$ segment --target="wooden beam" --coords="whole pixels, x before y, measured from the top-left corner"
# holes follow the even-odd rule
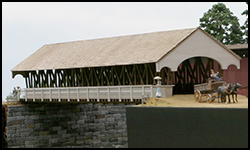
[[[90,80],[90,86],[93,86],[94,82],[93,84],[94,81],[93,80],[93,69],[91,68],[89,68],[90,72],[89,76]]]
[[[111,85],[114,83],[111,83],[112,79],[112,73],[110,72],[110,68],[112,67],[105,67],[104,72],[105,73],[106,85],[110,86]]]
[[[26,86],[31,88],[32,87],[69,87],[77,85],[78,86],[94,86],[99,85],[97,86],[116,85],[126,85],[149,84],[153,84],[153,79],[156,74],[155,69],[155,63],[150,63],[148,64],[141,64],[121,66],[109,66],[105,67],[85,68],[60,69],[50,70],[46,70],[32,71],[28,72],[26,79]]]
[[[149,78],[151,82],[151,83],[148,84],[153,84],[154,83],[154,79],[153,79],[156,75],[156,71],[155,64],[148,64],[148,69],[150,74]]]
[[[74,70],[76,69],[70,69],[71,75],[70,73],[71,81],[71,86],[74,87],[75,85],[75,75]]]
[[[106,85],[110,85],[110,75],[108,70],[110,70],[106,67],[102,67],[102,71],[101,74],[102,72],[102,77],[103,85],[108,86]],[[105,81],[104,79],[105,77]]]
[[[112,68],[110,69],[110,73],[112,80],[111,78],[112,84],[108,84],[110,85],[114,85],[113,86],[115,85],[114,81],[115,83],[114,79],[114,75],[115,75],[114,71],[114,67],[113,66],[109,68]]]
[[[139,68],[140,67],[142,67],[142,66],[141,64],[138,68],[138,65],[135,65],[137,70],[137,72],[139,76],[139,85],[144,85],[143,76],[142,78],[141,72]],[[141,69],[142,69],[143,68],[141,68]]]
[[[29,82],[30,88],[33,88],[32,79],[32,72],[30,72],[29,75]]]
[[[125,73],[124,69],[125,71],[125,66],[122,66],[120,72],[120,79],[122,79],[122,81],[123,81],[121,85],[125,85]]]
[[[135,80],[134,81],[133,85],[137,85],[136,80],[137,76],[136,78],[136,65],[132,65],[134,66],[131,66],[132,70],[131,74],[130,78],[131,76],[131,80]],[[130,72],[130,71],[131,70],[127,71]]]
[[[100,84],[100,86],[104,86],[104,78],[103,80],[104,76],[104,68],[102,67],[100,67],[100,71],[98,77]]]
[[[125,67],[125,71],[124,69],[126,76],[127,74],[128,82],[129,80],[129,85],[132,85],[132,83],[129,73],[129,71],[126,65]]]
[[[61,78],[61,87],[65,87],[66,86],[65,83],[65,71],[66,70],[62,69],[60,74]]]
[[[87,86],[91,86],[90,85],[89,79],[87,75],[90,75],[88,74],[87,74],[87,70],[88,72],[87,68],[83,68],[83,75],[87,84]]]
[[[121,85],[120,77],[119,76],[116,69],[118,67],[114,66],[113,69],[114,67],[114,73],[116,76],[117,82],[119,83],[115,84],[113,85]]]
[[[97,74],[98,68],[92,68],[94,69],[93,74],[94,72],[94,76],[96,81],[95,80],[96,84],[92,86],[97,86],[95,85],[100,86],[99,79],[98,81]]]
[[[147,84],[148,84],[148,74],[149,72],[148,71],[147,64],[144,64],[143,78],[144,80],[145,78],[144,83]]]

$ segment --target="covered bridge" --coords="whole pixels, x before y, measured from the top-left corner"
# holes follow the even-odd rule
[[[55,94],[55,90],[59,91],[56,97],[59,97],[59,101],[63,100],[63,95],[59,93],[65,89],[66,97],[66,101],[70,101],[69,91],[77,88],[75,101],[95,99],[97,101],[115,99],[121,101],[128,99],[132,101],[135,99],[140,99],[141,95],[145,95],[154,96],[155,83],[153,78],[158,75],[162,77],[163,96],[170,96],[174,93],[188,93],[193,92],[193,84],[206,82],[210,75],[210,68],[223,74],[223,70],[227,69],[229,65],[233,65],[240,70],[240,57],[227,47],[208,34],[200,28],[189,28],[185,29],[149,33],[133,35],[77,41],[68,42],[44,45],[38,50],[12,69],[12,77],[14,78],[16,74],[21,74],[25,78],[26,84],[26,102],[30,91],[32,101],[45,99],[47,92],[47,99],[51,101],[58,98],[53,98],[53,89]],[[117,87],[118,95],[112,95],[112,88]],[[97,91],[97,95],[91,97],[91,90]],[[137,88],[141,93],[134,94],[133,88]],[[124,87],[125,92],[120,91]],[[81,87],[83,91],[79,93]],[[148,86],[148,92],[145,90]],[[133,97],[137,94],[137,98]]]

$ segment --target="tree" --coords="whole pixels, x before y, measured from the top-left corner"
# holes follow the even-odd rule
[[[212,8],[205,12],[202,18],[200,18],[200,27],[205,31],[211,35],[224,44],[228,44],[226,45],[233,44],[244,43],[243,36],[243,34],[241,30],[240,25],[238,21],[239,19],[235,16],[233,14],[223,3],[219,3],[214,5],[213,4]]]
[[[243,30],[244,37],[245,35],[244,42],[244,43],[248,43],[248,10],[246,9],[247,10],[243,11],[241,15],[246,15],[247,18],[245,22],[244,21],[244,25],[240,28]],[[248,5],[248,2],[245,3]]]

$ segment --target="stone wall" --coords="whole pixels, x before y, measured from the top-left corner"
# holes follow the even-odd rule
[[[7,129],[6,134],[7,136],[8,148],[40,148],[63,147],[73,148],[75,147],[79,148],[106,147],[126,147],[128,139],[127,137],[126,114],[126,107],[130,105],[120,104],[114,104],[92,103],[83,104],[71,103],[30,103],[32,104],[27,104],[8,106],[7,109]]]
[[[6,121],[5,108],[3,104],[2,106],[2,148],[6,148],[7,146],[7,144],[5,138],[5,131]]]

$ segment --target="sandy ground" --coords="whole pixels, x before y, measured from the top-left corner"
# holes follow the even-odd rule
[[[242,95],[238,95],[238,102],[234,103],[232,101],[232,97],[231,99],[231,103],[226,104],[224,103],[218,103],[218,99],[216,98],[213,102],[209,103],[206,101],[206,97],[202,97],[201,102],[196,102],[194,96],[194,94],[185,94],[181,95],[174,95],[170,97],[157,98],[155,97],[151,98],[147,100],[146,104],[137,105],[140,106],[153,106],[172,107],[222,107],[241,108],[248,108],[248,99],[247,97]]]

